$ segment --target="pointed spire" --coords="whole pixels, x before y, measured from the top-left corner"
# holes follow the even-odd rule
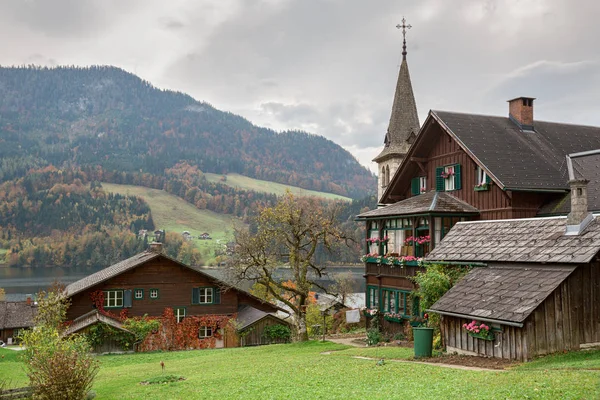
[[[420,128],[415,100],[412,87],[406,56],[406,42],[404,38],[403,55],[403,59],[400,67],[392,109],[390,120],[384,143],[385,146],[380,154],[372,160],[376,162],[381,162],[393,157],[404,157],[410,146],[412,137],[417,134]],[[411,25],[406,25],[406,21],[403,17],[402,24],[397,25],[397,29],[401,29],[405,39],[406,29],[411,29]]]

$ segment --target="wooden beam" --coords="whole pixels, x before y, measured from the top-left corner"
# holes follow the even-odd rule
[[[427,158],[419,157],[411,157],[410,160],[414,162],[427,162],[428,160]]]

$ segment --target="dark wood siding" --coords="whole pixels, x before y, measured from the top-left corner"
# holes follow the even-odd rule
[[[475,191],[474,187],[477,182],[476,168],[477,164],[453,139],[436,124],[432,124],[428,133],[434,140],[432,144],[424,147],[428,153],[420,155],[427,160],[421,164],[426,170],[428,190],[435,190],[436,168],[454,164],[461,164],[461,189],[447,192],[458,198],[465,201],[480,210],[480,219],[485,220],[534,217],[542,204],[550,198],[551,194],[504,191],[495,184],[491,185],[490,189],[486,191]],[[405,189],[399,198],[407,198],[412,196],[410,185],[411,178],[406,185],[399,185]],[[415,169],[414,176],[423,176],[424,172],[419,169]]]
[[[269,344],[274,343],[268,341],[264,334],[264,330],[267,326],[278,325],[284,325],[288,326],[290,325],[277,319],[271,316],[267,316],[248,327],[245,331],[251,331],[245,336],[240,338],[240,342],[241,346],[251,346]],[[282,341],[278,341],[275,343],[285,343]]]
[[[600,263],[595,262],[577,268],[566,280],[545,299],[525,321],[523,328],[512,327],[503,325],[501,334],[496,335],[491,353],[488,343],[480,339],[469,337],[462,325],[470,320],[444,316],[442,320],[442,329],[446,345],[451,350],[456,349],[481,355],[521,360],[565,350],[576,350],[587,344],[600,343]]]
[[[209,277],[185,267],[165,258],[157,258],[75,295],[71,299],[71,305],[68,310],[67,319],[71,320],[88,312],[93,309],[90,294],[97,290],[124,289],[144,289],[144,298],[140,300],[133,299],[132,308],[127,308],[129,316],[142,316],[146,314],[153,316],[161,316],[166,307],[177,308],[186,307],[186,315],[195,315],[218,314],[227,315],[236,313],[239,304],[243,303],[270,312],[274,311],[272,306],[266,305],[243,293],[233,289],[220,288],[220,304],[202,305],[192,305],[192,287],[218,287],[217,283]],[[159,289],[159,299],[149,299],[149,289]],[[121,308],[112,308],[107,310],[119,313]]]

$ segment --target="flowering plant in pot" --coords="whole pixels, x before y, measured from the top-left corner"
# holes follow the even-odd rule
[[[379,312],[379,310],[377,309],[371,309],[364,307],[363,306],[362,311],[364,316],[368,318],[373,318],[377,316]]]
[[[489,326],[484,323],[480,323],[474,320],[468,324],[467,323],[463,324],[463,328],[465,328],[470,336],[479,338],[485,340],[494,340],[494,335]]]

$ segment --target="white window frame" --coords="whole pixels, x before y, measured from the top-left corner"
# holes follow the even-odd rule
[[[212,304],[214,301],[214,292],[213,288],[209,287],[204,287],[206,288],[199,288],[199,304]]]
[[[455,170],[454,165],[449,165],[451,166],[445,166],[443,171],[447,174],[451,172],[452,172],[452,175],[444,179],[445,192],[446,191],[451,191],[455,190],[455,178],[454,173],[455,175]]]
[[[138,300],[143,299],[143,289],[134,289],[134,299]],[[141,295],[139,296],[138,297],[138,292]]]
[[[205,338],[209,338],[213,336],[213,331],[212,327],[204,326],[200,326],[199,329],[198,337],[202,339]]]
[[[124,303],[124,297],[123,290],[105,290],[104,293],[104,305],[103,303],[104,308],[114,308],[123,307]]]
[[[174,308],[174,313],[177,323],[180,323],[186,316],[186,311],[185,307]]]
[[[149,298],[152,299],[158,299],[159,297],[159,289],[154,288],[149,290]]]
[[[421,176],[423,177],[419,177],[419,192],[422,193],[426,192],[427,188],[427,177],[425,176]]]
[[[487,183],[487,175],[486,171],[479,166],[477,166],[477,185],[482,185]]]

